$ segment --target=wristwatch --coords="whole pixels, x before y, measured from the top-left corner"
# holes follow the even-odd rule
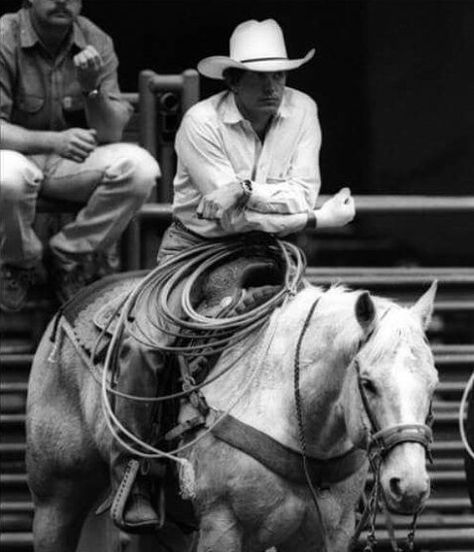
[[[240,182],[244,195],[245,199],[249,199],[252,193],[252,183],[251,181],[246,179]]]
[[[95,99],[99,96],[100,92],[99,88],[98,87],[88,91],[83,91],[83,94],[86,99]]]

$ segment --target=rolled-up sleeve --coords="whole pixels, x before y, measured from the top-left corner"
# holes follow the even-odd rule
[[[103,63],[100,85],[101,93],[111,102],[115,110],[116,110],[129,118],[132,115],[133,109],[130,103],[121,98],[119,85],[118,82],[118,59],[114,49],[113,42],[110,37],[106,37],[101,48],[101,55]]]
[[[13,76],[12,72],[13,68],[12,59],[12,54],[9,50],[8,45],[9,43],[8,38],[10,33],[3,23],[0,27],[0,36],[2,36],[2,40],[0,42],[0,118],[8,121],[10,120],[13,103],[12,84],[13,80]]]
[[[273,213],[264,214],[247,209],[233,209],[224,214],[220,222],[223,230],[227,234],[243,233],[254,231],[260,231],[282,237],[300,231],[306,226],[308,219],[307,212],[287,214]]]

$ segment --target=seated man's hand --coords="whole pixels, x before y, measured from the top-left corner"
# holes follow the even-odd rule
[[[234,182],[218,188],[207,194],[203,197],[197,209],[197,216],[200,218],[212,220],[220,220],[225,211],[231,208],[240,206],[242,201],[246,199],[241,184],[238,182]]]
[[[73,61],[77,71],[77,78],[83,90],[88,92],[97,88],[99,84],[99,78],[103,64],[103,60],[98,52],[92,45],[89,45],[80,52],[74,56]]]
[[[326,228],[330,228],[343,226],[352,221],[355,215],[355,205],[349,188],[342,188],[338,193],[324,203],[320,209],[315,211],[315,213],[317,220],[317,227]]]
[[[79,163],[83,162],[96,147],[97,145],[96,134],[96,130],[92,129],[75,128],[71,128],[57,133],[55,141],[56,143],[55,152],[62,157]]]

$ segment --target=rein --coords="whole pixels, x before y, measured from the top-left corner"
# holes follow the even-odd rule
[[[428,460],[432,463],[431,446],[433,438],[431,426],[433,422],[433,415],[431,402],[428,416],[425,424],[396,424],[387,428],[381,429],[372,410],[362,381],[359,362],[357,356],[370,339],[373,334],[372,330],[359,345],[359,349],[353,363],[356,371],[358,388],[364,409],[370,423],[369,437],[367,450],[370,466],[374,475],[374,481],[370,498],[365,507],[364,511],[352,537],[350,549],[355,546],[367,521],[370,517],[370,526],[364,552],[372,552],[376,544],[375,525],[380,490],[380,470],[383,460],[393,448],[402,443],[413,442],[419,443],[425,448]],[[317,498],[317,493],[314,487],[309,474],[299,381],[300,373],[300,359],[302,342],[321,296],[312,303],[297,341],[294,365],[294,391],[301,451],[305,476],[323,533],[324,529],[322,515]],[[413,515],[412,523],[407,537],[407,550],[411,552],[414,548],[415,529],[418,512]],[[402,552],[395,539],[392,527],[388,527],[391,545],[394,552]],[[324,543],[323,552],[327,551]]]

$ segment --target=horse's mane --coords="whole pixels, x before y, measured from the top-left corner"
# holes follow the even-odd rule
[[[426,343],[426,338],[419,319],[409,309],[398,304],[393,300],[375,295],[371,295],[377,311],[377,318],[373,333],[371,337],[370,360],[376,362],[389,352],[394,350],[403,344],[409,344],[414,351],[428,348],[420,345]],[[358,346],[360,340],[362,336],[362,330],[356,319],[355,312],[355,302],[363,290],[354,290],[340,284],[334,284],[326,290],[319,287],[309,286],[302,291],[300,299],[301,303],[305,305],[305,313],[309,308],[310,304],[320,296],[322,308],[316,312],[315,316],[319,317],[319,324],[325,326],[333,324],[337,325],[340,336],[348,345]]]

